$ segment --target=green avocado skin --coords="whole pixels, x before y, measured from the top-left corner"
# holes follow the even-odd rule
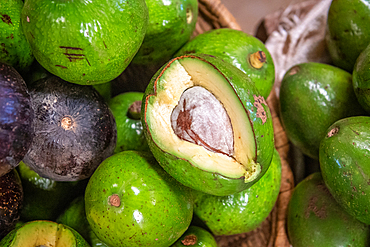
[[[211,55],[201,54],[190,54],[179,57],[173,59],[164,65],[153,77],[144,94],[142,108],[142,120],[144,128],[144,133],[150,149],[158,162],[167,172],[181,183],[193,189],[218,196],[224,196],[236,193],[246,189],[251,186],[259,180],[267,170],[272,160],[274,145],[274,137],[271,114],[268,106],[263,97],[259,95],[254,83],[240,70],[231,64],[226,62],[219,58]],[[261,172],[257,178],[252,181],[245,183],[244,176],[239,178],[231,178],[215,173],[206,171],[196,167],[189,161],[175,156],[160,149],[156,143],[161,140],[153,140],[149,132],[145,116],[145,109],[146,101],[150,100],[151,96],[156,95],[157,86],[156,82],[166,66],[170,66],[170,63],[179,59],[199,59],[214,66],[229,82],[242,102],[249,116],[250,122],[255,135],[256,155],[255,162],[261,164]],[[263,108],[266,115],[265,123],[257,113],[257,108],[256,104]]]
[[[340,247],[344,246],[355,247],[363,247],[368,246],[368,240],[370,236],[370,231],[369,226],[360,222],[344,211],[331,195],[327,188],[320,172],[316,172],[308,176],[297,185],[294,190],[288,206],[287,217],[287,230],[290,242],[295,247],[305,247],[309,246],[322,247]]]
[[[148,23],[148,10],[144,0],[137,0],[133,1],[119,0],[106,1],[100,0],[85,1],[81,0],[70,1],[58,0],[54,1],[44,0],[26,0],[21,13],[21,20],[24,33],[32,48],[34,56],[43,67],[53,74],[69,82],[85,85],[101,84],[112,80],[121,74],[131,61],[142,43]]]
[[[327,128],[336,121],[345,117],[358,115],[366,113],[358,102],[353,89],[351,74],[339,68],[326,64],[309,62],[296,65],[289,69],[284,76],[281,84],[280,93],[280,111],[282,124],[290,141],[295,145],[306,155],[310,156],[311,158],[318,159],[319,153],[319,146],[321,139],[325,137]]]
[[[145,65],[152,64],[160,64],[160,66],[167,62],[173,55],[180,48],[189,40],[195,29],[198,15],[198,0],[146,0],[149,14],[149,22],[147,30],[145,34],[144,40],[139,50],[132,61],[135,64]]]
[[[63,209],[76,197],[83,194],[87,181],[86,180],[75,182],[57,182],[47,178],[43,178],[21,161],[17,167],[18,172],[23,185],[24,195],[23,204],[21,212],[21,218],[23,221],[40,220],[55,220]]]
[[[48,233],[48,226],[51,224],[58,224],[58,229],[62,229],[66,232],[68,231],[72,233],[75,239],[74,245],[72,246],[79,247],[90,247],[90,246],[86,241],[77,231],[70,227],[65,225],[56,223],[57,222],[42,220],[33,220],[35,221],[30,221],[23,224],[21,224],[16,228],[13,230],[2,239],[1,238],[0,245],[2,247],[24,247],[12,244],[13,240],[17,237],[21,237],[26,238],[26,236],[18,235],[18,230],[19,230],[26,225],[33,225],[31,226],[37,229],[38,228],[39,230],[39,234],[43,234],[41,232]],[[47,244],[51,244],[49,243],[44,243]]]
[[[273,158],[269,168],[263,177],[259,181],[249,188],[243,191],[227,196],[215,196],[200,192],[194,191],[195,200],[194,209],[194,213],[210,230],[215,235],[230,235],[239,234],[251,231],[255,229],[265,220],[272,210],[279,194],[281,181],[281,162],[279,154],[275,148]]]
[[[319,160],[323,178],[330,192],[343,209],[360,221],[370,225],[370,132],[370,117],[366,116],[357,116],[343,119],[336,122],[328,128],[326,137],[320,142],[320,156]]]
[[[370,41],[370,31],[368,24],[370,21],[370,0],[336,0],[331,2],[327,18],[326,35],[325,39],[329,53],[335,65],[351,73],[357,58],[360,54],[367,46]]]
[[[370,113],[370,74],[369,70],[370,62],[370,46],[367,46],[360,54],[356,61],[352,74],[353,84],[354,91],[358,100],[358,101],[361,105],[366,111],[368,113]]]
[[[190,225],[193,213],[193,200],[192,191],[179,183],[162,169],[155,160],[150,152],[124,151],[113,155],[102,162],[90,179],[85,192],[85,207],[87,220],[98,238],[109,246],[156,246],[160,247],[172,245],[187,229]],[[112,195],[118,195],[120,202],[119,206],[115,206],[109,203]]]
[[[137,119],[129,115],[129,109],[132,104],[136,102],[140,102],[140,107],[144,92],[127,92],[118,95],[114,97],[109,101],[108,100],[108,105],[111,110],[116,121],[117,131],[117,138],[116,147],[114,151],[116,153],[126,150],[149,151],[149,147],[145,138],[141,120],[140,117]]]
[[[18,72],[22,74],[28,70],[34,59],[32,52],[31,47],[26,38],[23,32],[21,24],[21,11],[23,7],[23,0],[2,0],[0,4],[0,61],[8,64],[15,68]]]
[[[255,84],[260,93],[264,98],[268,97],[272,89],[275,79],[275,69],[273,60],[269,52],[263,43],[257,38],[242,31],[228,28],[222,28],[218,29],[213,29],[196,36],[184,45],[174,56],[179,56],[192,53],[207,54],[217,56],[234,65],[248,75]],[[266,60],[262,67],[258,69],[253,67],[249,61],[250,55],[263,50],[266,56]]]
[[[171,247],[182,247],[186,246],[201,247],[218,247],[217,243],[214,237],[211,233],[206,230],[202,228],[197,226],[191,225],[188,229]],[[186,244],[186,238],[190,238],[188,237],[194,238],[194,236],[196,240],[194,244]]]

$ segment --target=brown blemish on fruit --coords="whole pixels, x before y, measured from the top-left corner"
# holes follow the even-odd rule
[[[257,51],[249,56],[249,62],[253,68],[260,69],[266,62],[266,54],[262,51]]]
[[[2,14],[1,20],[5,23],[9,25],[13,25],[13,24],[9,15],[5,14]]]
[[[300,67],[299,66],[295,66],[291,68],[289,72],[289,75],[293,75],[298,73],[300,71]]]
[[[310,212],[313,212],[318,218],[323,219],[327,217],[326,207],[324,204],[320,209],[316,204],[316,203],[318,200],[319,199],[315,196],[314,196],[309,199],[309,203],[307,208],[305,212],[305,218],[309,218],[310,214]]]
[[[57,67],[64,68],[62,69],[67,69],[67,67],[62,65],[54,65]]]
[[[263,96],[259,96],[253,95],[255,102],[253,104],[257,109],[256,117],[261,119],[263,124],[267,121],[267,115],[265,110],[262,104],[265,104],[267,107],[267,104]]]
[[[66,130],[68,130],[72,129],[73,125],[73,121],[71,117],[70,116],[66,116],[62,118],[61,123],[61,127]]]
[[[196,235],[192,234],[188,235],[184,238],[185,239],[181,241],[183,245],[188,246],[195,245],[197,243],[197,239]]]
[[[128,112],[128,117],[132,119],[139,120],[140,120],[141,116],[141,109],[142,101],[137,101],[133,102],[129,107]]]
[[[327,135],[328,139],[329,138],[335,135],[339,132],[339,127],[335,127],[329,131]]]
[[[116,207],[119,207],[121,202],[120,203],[120,199],[118,195],[116,194],[114,194],[110,196],[109,199],[109,205]]]

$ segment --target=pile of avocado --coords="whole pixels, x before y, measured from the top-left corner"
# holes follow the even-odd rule
[[[367,26],[370,19],[370,2],[359,0],[333,0],[328,11],[325,40],[332,59],[332,64],[325,64],[310,62],[296,64],[287,71],[282,80],[279,97],[281,122],[291,143],[304,157],[306,167],[310,167],[295,188],[288,206],[287,217],[287,231],[290,243],[295,247],[320,246],[369,246],[370,242],[370,99],[370,31]]]
[[[259,39],[242,31],[227,28],[213,29],[193,37],[198,17],[198,2],[194,0],[91,0],[57,1],[43,0],[0,0],[0,246],[12,247],[65,246],[71,247],[96,246],[120,247],[127,246],[200,246],[217,247],[216,236],[242,234],[258,228],[274,208],[280,191],[282,162],[274,143],[272,116],[266,100],[272,90],[275,79],[274,63],[269,52]],[[129,90],[139,85],[127,86],[136,82],[141,73],[150,74],[150,78],[139,83],[146,89],[141,91]],[[137,65],[142,71],[130,71]]]

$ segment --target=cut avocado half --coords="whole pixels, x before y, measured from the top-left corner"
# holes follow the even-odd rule
[[[15,247],[82,247],[89,247],[89,245],[76,231],[69,227],[55,222],[43,220],[38,220],[34,221],[31,221],[22,225],[18,228],[15,229],[0,241],[0,246]]]
[[[265,100],[259,94],[254,84],[244,73],[240,73],[237,68],[213,56],[201,55],[185,55],[172,60],[163,67],[154,77],[151,84],[149,84],[143,102],[143,118],[147,138],[153,153],[165,170],[185,185],[208,193],[220,195],[233,193],[249,186],[258,180],[265,171],[271,161],[273,150],[273,140],[271,116]],[[260,141],[265,143],[266,152],[261,152]],[[260,131],[264,134],[256,136]],[[260,160],[259,155],[264,156]]]

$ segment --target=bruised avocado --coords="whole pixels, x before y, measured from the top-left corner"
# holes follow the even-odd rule
[[[148,86],[143,99],[142,119],[146,138],[153,154],[165,170],[183,184],[197,190],[216,195],[227,195],[241,191],[251,186],[265,173],[272,159],[274,145],[271,115],[265,99],[258,92],[253,82],[241,71],[234,66],[216,57],[205,55],[185,55],[174,59],[169,62],[158,71]]]
[[[36,247],[47,246],[84,247],[89,247],[89,245],[78,232],[71,228],[62,224],[59,224],[52,221],[37,220],[35,221],[31,221],[21,225],[17,228],[12,231],[7,235],[0,241],[0,246],[7,247]]]

